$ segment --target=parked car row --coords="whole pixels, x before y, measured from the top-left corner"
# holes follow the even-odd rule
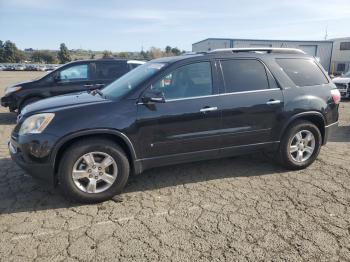
[[[335,84],[339,90],[342,98],[350,98],[350,71],[338,77],[332,79],[333,83],[335,83]]]
[[[56,69],[61,66],[60,65],[52,64],[0,64],[0,71],[51,71]]]
[[[338,123],[339,91],[319,63],[312,57],[297,49],[258,48],[252,49],[228,49],[216,50],[205,53],[156,59],[144,64],[120,60],[116,61],[94,60],[75,62],[58,69],[39,80],[24,84],[15,85],[7,89],[1,103],[12,110],[19,108],[20,112],[17,124],[12,132],[9,147],[12,159],[27,172],[54,185],[60,186],[66,196],[76,201],[92,203],[106,200],[121,192],[126,184],[130,173],[138,174],[150,168],[179,163],[238,155],[261,150],[273,153],[282,165],[290,169],[303,169],[313,163],[319,154],[322,145],[326,144],[329,135]],[[36,99],[82,90],[89,91],[48,98],[26,105],[22,103],[24,96],[29,100],[31,94],[36,94]]]

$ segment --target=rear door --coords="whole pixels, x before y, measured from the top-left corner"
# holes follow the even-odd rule
[[[91,71],[90,62],[82,62],[80,63],[75,63],[71,65],[66,66],[56,72],[55,77],[54,84],[51,88],[49,86],[51,95],[59,95],[69,93],[82,91],[94,89]]]
[[[281,91],[271,74],[260,60],[252,59],[232,59],[230,60],[221,60],[216,62],[220,64],[222,93],[220,104],[222,123],[221,129],[222,137],[221,143],[223,148],[234,150],[242,146],[250,145],[255,146],[268,144],[275,141],[273,129],[277,126],[279,113],[283,110],[283,96]]]
[[[128,72],[129,70],[127,63],[123,60],[119,61],[120,60],[112,60],[110,61],[97,61],[93,63],[93,67],[95,67],[94,74],[94,84],[95,88],[101,89],[110,83],[119,78]]]

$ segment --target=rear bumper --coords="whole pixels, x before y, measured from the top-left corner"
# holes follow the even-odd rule
[[[338,127],[339,123],[338,121],[329,125],[325,126],[325,134],[323,142],[323,146],[324,145],[328,142],[328,139],[336,130]]]

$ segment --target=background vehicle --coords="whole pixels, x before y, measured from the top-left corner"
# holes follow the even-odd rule
[[[31,81],[19,83],[13,86],[8,87],[5,91],[5,96],[1,98],[1,106],[8,107],[10,111],[20,110],[25,106],[36,101],[53,96],[76,92],[98,89],[104,88],[103,87],[144,62],[140,61],[131,61],[120,59],[102,59],[98,60],[88,60],[71,62],[51,72],[39,79]],[[43,66],[37,66],[38,70],[45,71],[47,67]]]
[[[96,202],[105,200],[120,192],[126,184],[130,170],[137,174],[147,169],[164,165],[243,154],[258,150],[275,152],[281,164],[290,169],[302,169],[310,165],[318,156],[321,146],[327,142],[328,135],[338,123],[339,92],[316,60],[298,49],[224,49],[202,54],[171,57],[154,60],[139,67],[120,78],[99,92],[61,96],[40,101],[25,107],[12,134],[9,146],[12,159],[32,175],[61,186],[67,196],[80,202]]]
[[[335,84],[339,90],[341,94],[341,96],[345,98],[349,98],[350,96],[350,71],[346,73],[339,77],[332,79],[333,83],[335,83]]]

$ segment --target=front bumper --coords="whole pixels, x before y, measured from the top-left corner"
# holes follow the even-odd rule
[[[17,109],[17,101],[11,96],[5,96],[1,98],[1,106],[5,107],[9,107],[10,111],[15,111],[13,110]]]
[[[40,137],[34,137],[34,135],[30,135],[19,139],[13,136],[8,144],[9,149],[12,160],[19,166],[29,174],[35,178],[37,178],[46,182],[53,186],[55,185],[54,166],[52,162],[50,161],[51,145],[53,143],[54,137],[49,135],[45,135],[41,134]]]
[[[325,126],[325,135],[323,140],[323,144],[324,146],[327,142],[330,136],[331,136],[335,133],[337,128],[338,128],[339,123],[338,121],[329,125]]]

